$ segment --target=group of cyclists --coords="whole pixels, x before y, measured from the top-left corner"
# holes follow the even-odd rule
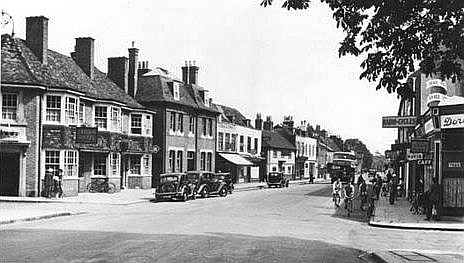
[[[355,197],[355,187],[351,179],[344,187],[339,177],[334,182],[332,186],[333,194],[333,201],[336,207],[340,207],[340,202],[342,195],[344,199],[345,208],[347,211],[349,217],[353,210],[353,202],[352,202]],[[358,180],[358,195],[361,199],[360,209],[363,210],[368,198],[367,187],[366,183],[361,175]]]

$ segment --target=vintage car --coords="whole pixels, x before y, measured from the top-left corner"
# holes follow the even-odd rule
[[[270,186],[281,187],[288,187],[289,183],[289,179],[281,172],[269,172],[267,178],[267,184],[270,189],[272,187]]]
[[[208,171],[188,171],[187,174],[188,180],[193,181],[197,190],[196,192],[203,198],[207,198],[211,195],[217,194],[224,197],[230,192],[229,187],[230,184],[227,183],[224,177],[220,175],[216,176],[216,174]]]
[[[232,194],[234,189],[234,186],[231,175],[230,173],[222,173],[218,172],[220,173],[215,173],[215,175],[220,177],[220,179],[224,181],[227,185],[229,195],[230,194]]]
[[[154,193],[155,201],[159,200],[168,199],[179,199],[186,202],[189,198],[195,199],[196,195],[196,190],[195,185],[193,181],[189,179],[185,173],[168,173],[166,174],[161,174],[159,183],[155,189]]]

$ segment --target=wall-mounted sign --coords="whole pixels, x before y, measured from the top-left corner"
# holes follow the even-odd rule
[[[440,87],[446,90],[447,89],[447,85],[446,82],[441,80],[442,79],[432,79],[426,82],[426,87],[427,89],[433,87]]]
[[[463,167],[463,165],[461,161],[451,161],[447,163],[449,169],[450,168],[459,168]]]
[[[440,116],[441,122],[441,128],[444,129],[460,128],[464,128],[464,114],[455,114],[453,115],[448,115]]]
[[[97,136],[98,130],[97,128],[87,127],[76,127],[76,143],[95,144],[97,143]]]
[[[419,159],[421,160],[417,160],[417,164],[420,165],[430,165],[432,164],[432,160],[430,159]]]
[[[382,128],[394,128],[411,127],[415,127],[417,124],[417,117],[415,116],[384,116],[386,117],[382,117]]]
[[[434,130],[433,120],[431,119],[429,119],[429,120],[425,122],[424,126],[425,134],[427,134]]]
[[[407,156],[407,160],[410,161],[418,160],[423,159],[423,154],[421,153],[408,153]]]
[[[429,146],[430,144],[428,140],[424,140],[414,139],[411,142],[411,153],[427,153],[429,150]]]
[[[443,155],[443,170],[446,171],[454,172],[458,172],[462,175],[464,172],[464,153],[462,152],[445,152]]]
[[[442,99],[446,96],[440,93],[432,93],[427,96],[427,104],[429,104],[429,103],[438,101],[438,102],[442,100]]]
[[[410,146],[409,143],[398,143],[396,144],[392,144],[391,146],[391,150],[393,151],[397,151],[404,150]]]

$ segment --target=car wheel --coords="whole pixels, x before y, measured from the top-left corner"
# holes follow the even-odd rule
[[[95,189],[94,185],[91,183],[90,182],[87,186],[87,190],[89,193],[93,193],[96,192]]]
[[[202,199],[203,198],[207,198],[209,196],[209,192],[207,188],[205,187],[204,187],[201,192]]]
[[[220,190],[219,195],[222,197],[226,197],[227,195],[227,189],[224,187]]]

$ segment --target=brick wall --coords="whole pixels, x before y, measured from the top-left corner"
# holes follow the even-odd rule
[[[22,98],[24,117],[24,121],[27,125],[26,132],[26,136],[27,140],[31,142],[29,146],[26,151],[25,169],[23,172],[23,176],[25,176],[26,181],[25,188],[25,192],[26,196],[37,196],[41,193],[38,193],[38,188],[39,176],[38,172],[39,162],[39,154],[40,154],[38,142],[39,136],[39,111],[40,97],[38,91],[24,90]]]

